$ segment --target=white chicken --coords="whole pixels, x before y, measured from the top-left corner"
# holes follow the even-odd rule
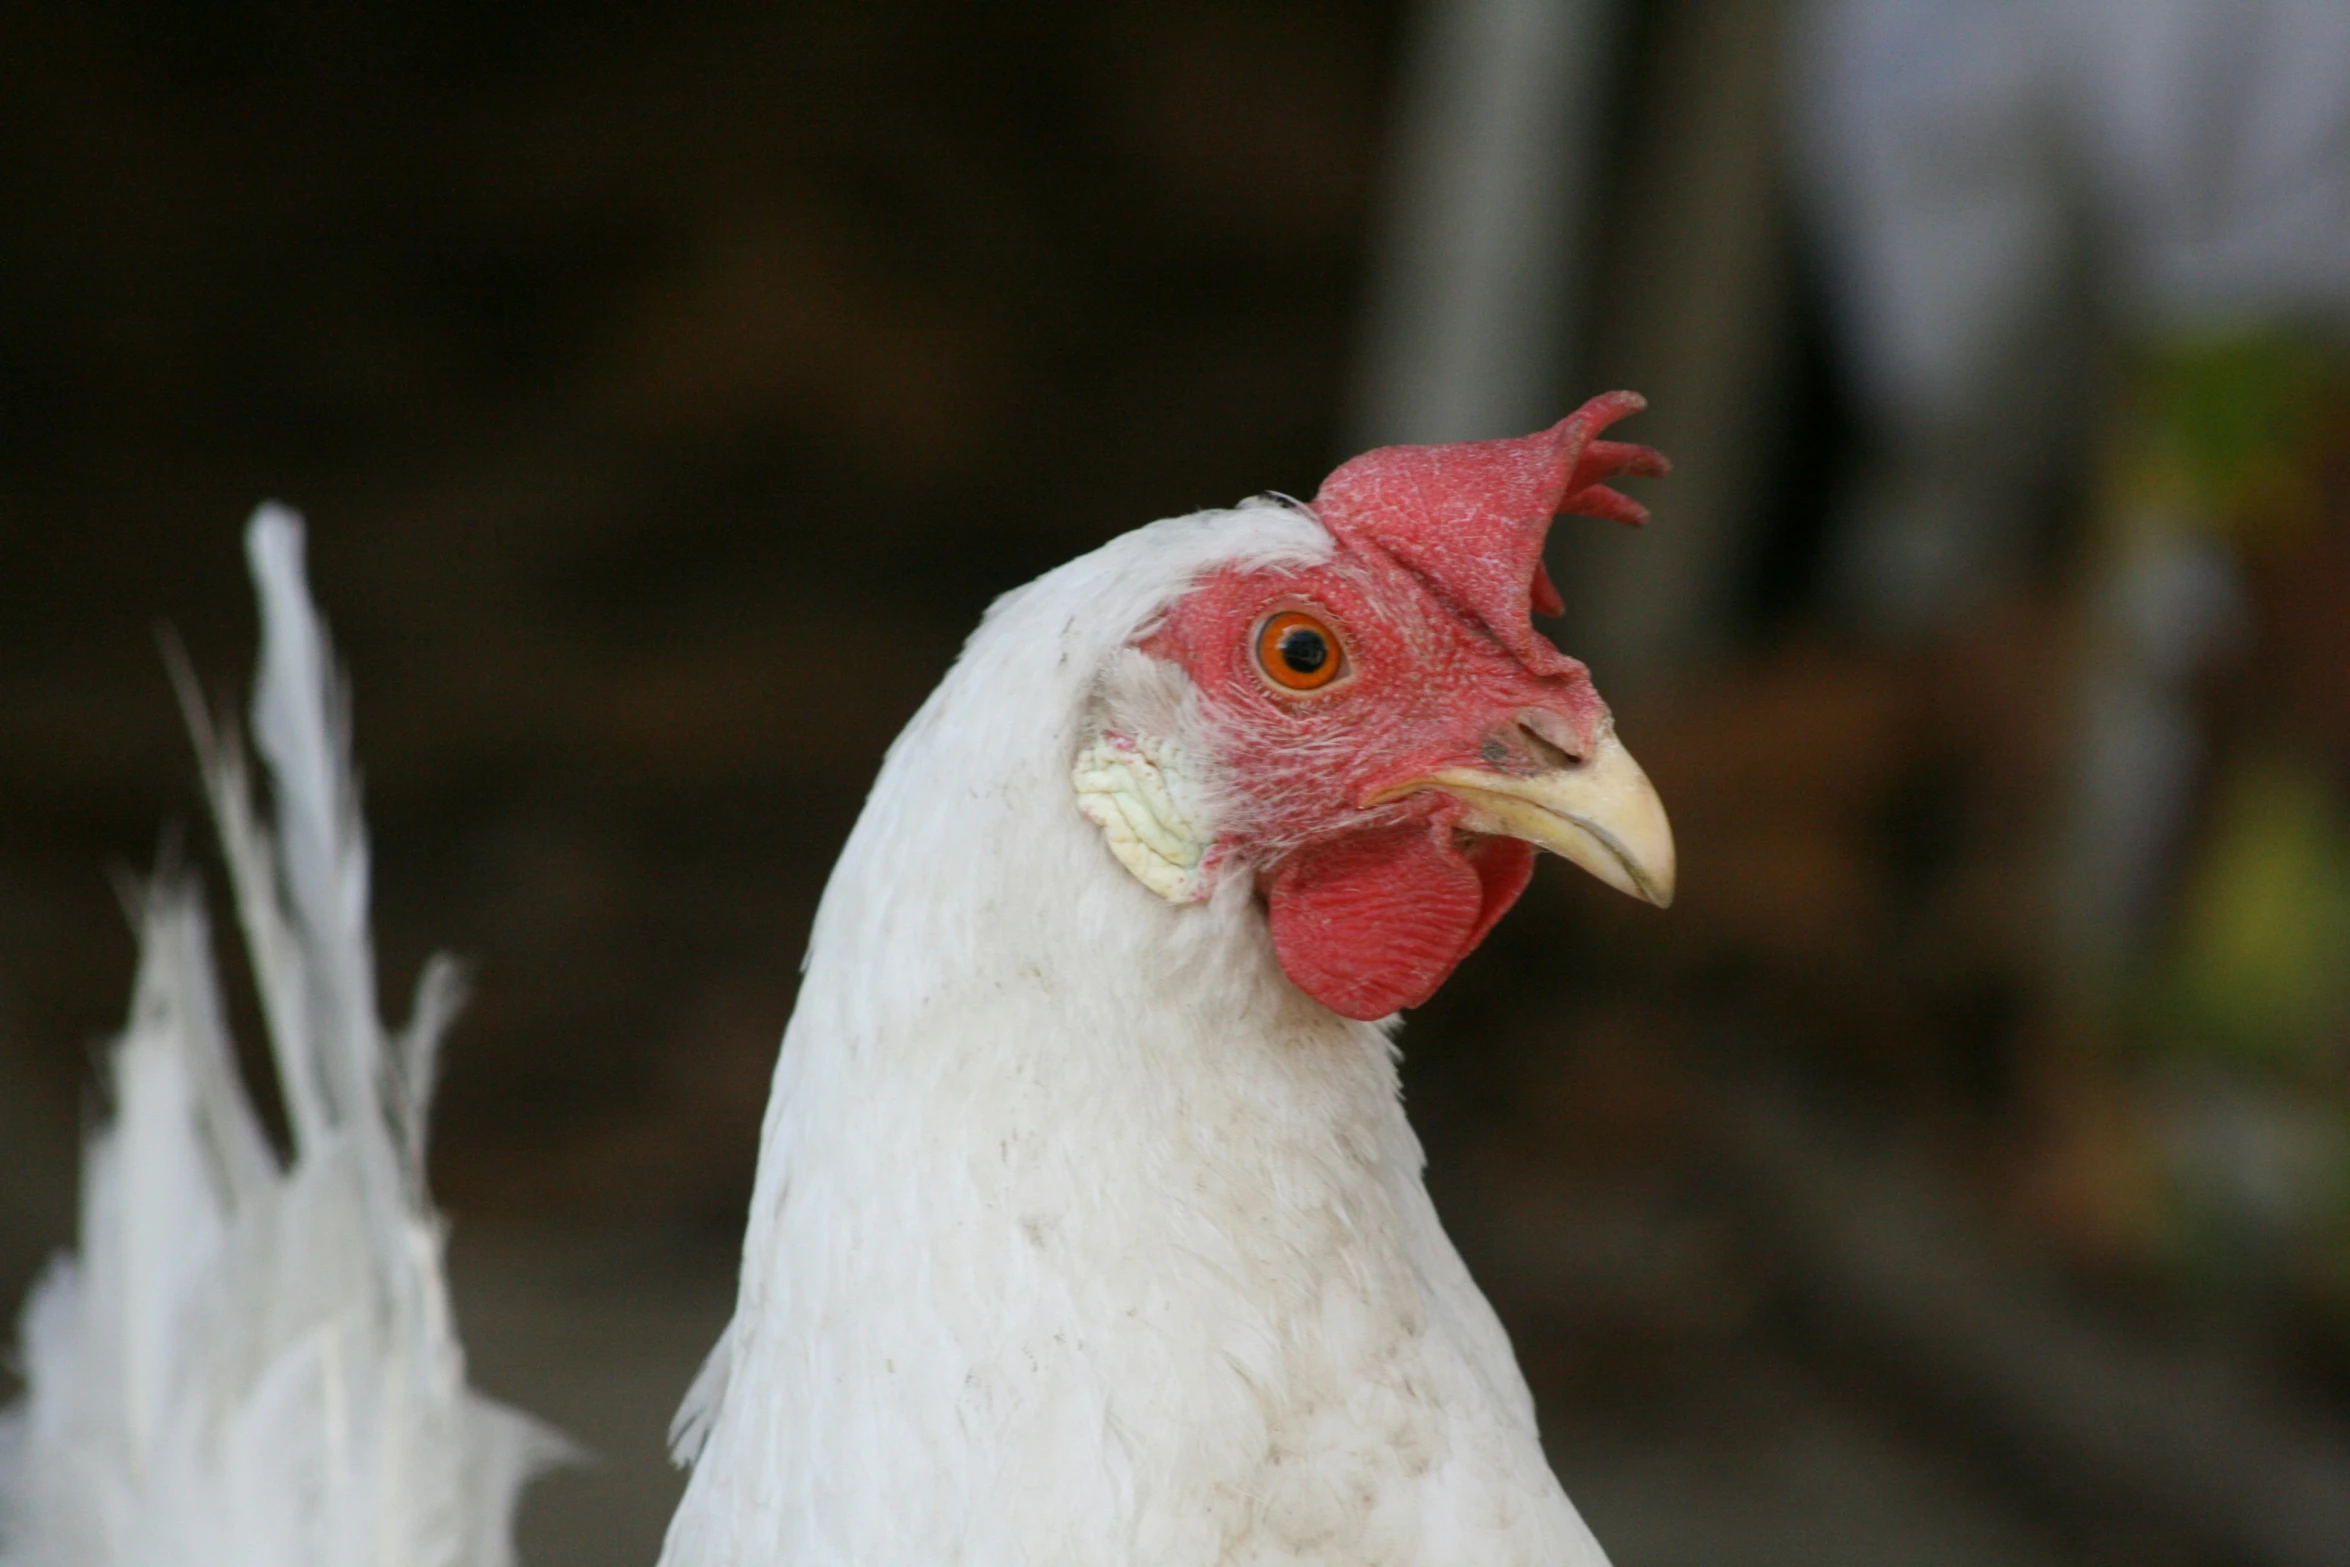
[[[1643,515],[1602,481],[1664,464],[1599,432],[1641,403],[1619,392],[1521,440],[1376,450],[1339,468],[1309,506],[1269,499],[1143,527],[1003,598],[893,748],[825,893],[767,1109],[736,1312],[679,1412],[673,1443],[693,1471],[662,1553],[664,1567],[959,1562],[1603,1564],[1604,1558],[1543,1458],[1528,1392],[1504,1334],[1438,1224],[1397,1094],[1392,1015],[1429,997],[1524,889],[1539,845],[1654,903],[1670,901],[1675,863],[1665,815],[1581,667],[1534,631],[1531,614],[1559,607],[1540,556],[1554,514]],[[92,1303],[53,1286],[33,1312],[33,1417],[15,1491],[41,1538],[43,1382],[91,1375],[42,1347]],[[440,1311],[437,1262],[415,1182],[397,1233]],[[306,1560],[495,1562],[494,1551],[407,1555],[368,1546]],[[535,1448],[509,1424],[497,1493],[506,1508]],[[49,1557],[0,1549],[0,1561],[227,1561],[103,1550]],[[224,818],[248,913],[270,878]],[[102,1148],[137,1146],[131,1093]],[[461,1387],[453,1343],[438,1349],[436,1396]],[[370,1411],[328,1411],[338,1442]],[[282,1431],[321,1441],[316,1409]],[[101,1467],[133,1456],[120,1442],[90,1451]],[[111,1242],[90,1224],[89,1267]]]
[[[1667,821],[1581,667],[1533,630],[1531,611],[1558,607],[1540,555],[1554,513],[1639,514],[1600,480],[1662,463],[1597,434],[1640,401],[1618,393],[1522,440],[1374,451],[1339,468],[1309,507],[1269,500],[1143,527],[1003,598],[892,750],[826,891],[767,1110],[736,1313],[680,1415],[676,1448],[695,1468],[665,1545],[664,1567],[799,1563],[1596,1563],[1604,1560],[1541,1454],[1529,1394],[1501,1328],[1437,1223],[1399,1098],[1388,1016],[1427,997],[1523,889],[1537,843],[1662,904],[1675,873]]]

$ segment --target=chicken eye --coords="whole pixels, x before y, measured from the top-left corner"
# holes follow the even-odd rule
[[[1256,636],[1256,658],[1263,676],[1277,688],[1290,691],[1312,691],[1327,685],[1341,672],[1344,662],[1342,646],[1334,630],[1310,613],[1292,610],[1276,613],[1263,621]]]

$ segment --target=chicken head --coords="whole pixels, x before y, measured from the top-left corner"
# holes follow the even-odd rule
[[[1550,429],[1518,439],[1372,450],[1332,472],[1309,508],[1335,543],[1328,562],[1305,568],[1225,568],[1198,581],[1139,645],[1140,653],[1180,668],[1193,694],[1195,756],[1185,768],[1193,816],[1213,823],[1199,854],[1208,875],[1248,874],[1263,897],[1277,959],[1298,986],[1340,1014],[1366,1020],[1426,1001],[1522,893],[1538,847],[1562,854],[1617,888],[1662,906],[1671,901],[1675,867],[1671,830],[1651,785],[1614,736],[1612,720],[1585,667],[1536,631],[1531,616],[1562,607],[1540,557],[1552,517],[1564,511],[1639,523],[1646,512],[1603,482],[1619,473],[1661,475],[1665,460],[1648,448],[1600,439],[1608,424],[1645,406],[1634,393],[1600,396]],[[1116,829],[1167,832],[1168,823],[1129,803]]]

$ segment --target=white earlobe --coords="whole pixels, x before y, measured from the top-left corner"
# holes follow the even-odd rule
[[[1122,735],[1097,731],[1078,755],[1071,775],[1079,810],[1100,829],[1113,856],[1146,887],[1171,903],[1204,902],[1209,892],[1204,860],[1211,841],[1182,801],[1186,791],[1182,750],[1171,742],[1139,742]]]

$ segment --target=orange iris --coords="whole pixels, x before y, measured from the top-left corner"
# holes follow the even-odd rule
[[[1310,613],[1291,609],[1269,616],[1258,630],[1255,647],[1258,666],[1267,680],[1280,689],[1301,692],[1317,690],[1333,681],[1344,668],[1343,648],[1337,635],[1326,623]]]

